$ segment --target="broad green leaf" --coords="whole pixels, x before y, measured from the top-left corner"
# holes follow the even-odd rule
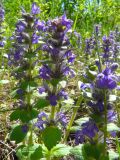
[[[48,149],[49,150],[50,150],[55,146],[57,145],[57,142],[58,144],[61,139],[62,134],[60,129],[56,128],[58,127],[50,126],[52,127],[47,127],[42,133],[42,139],[45,145]]]
[[[84,144],[82,148],[82,152],[84,157],[84,160],[88,160],[97,159],[103,160],[103,154],[104,152],[104,144],[100,143],[98,144]],[[105,158],[107,159],[104,159],[105,160],[108,160],[108,157]]]
[[[28,122],[31,120],[35,119],[35,117],[36,119],[39,113],[37,110],[33,109],[31,111],[23,110],[20,111],[20,118],[19,118],[23,123]]]
[[[49,101],[48,101],[45,99],[42,98],[40,99],[35,103],[34,107],[40,109],[46,107],[50,104]]]
[[[55,157],[61,157],[66,156],[70,154],[70,149],[73,148],[64,144],[57,144],[51,151],[52,156]]]
[[[13,111],[10,115],[10,121],[17,120],[19,119],[20,115],[20,110],[17,110]]]
[[[28,158],[30,160],[40,160],[43,156],[42,152],[42,148],[39,144],[35,144],[33,145],[29,145],[27,146],[23,145],[19,147],[18,147],[17,151],[17,155],[20,159],[20,160]]]
[[[12,141],[16,141],[16,143],[19,143],[23,141],[27,134],[28,133],[24,133],[22,130],[22,126],[20,125],[17,126],[11,131],[10,136],[10,140]]]
[[[40,160],[43,156],[42,151],[42,147],[40,146],[38,147],[37,147],[31,155],[30,158],[30,160]]]
[[[71,154],[74,155],[77,160],[84,160],[82,153],[82,150],[83,144],[79,144],[78,146],[73,147],[70,151]]]

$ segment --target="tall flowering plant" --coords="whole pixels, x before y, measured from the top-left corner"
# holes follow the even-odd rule
[[[90,64],[90,65],[87,69],[87,71],[83,79],[85,83],[80,83],[81,89],[82,92],[83,90],[83,94],[87,99],[88,97],[87,104],[88,108],[90,112],[89,114],[90,118],[85,122],[81,125],[81,129],[80,130],[76,132],[76,142],[77,144],[86,142],[88,139],[91,145],[91,146],[87,147],[86,144],[84,148],[87,152],[88,147],[93,147],[94,144],[97,147],[100,152],[99,157],[102,158],[108,158],[107,151],[107,137],[108,139],[110,133],[112,135],[110,136],[115,136],[115,133],[120,130],[117,127],[112,129],[110,129],[110,127],[113,123],[117,123],[117,116],[116,107],[113,102],[117,100],[112,97],[117,97],[114,95],[115,91],[119,88],[117,85],[119,81],[119,76],[117,76],[116,72],[119,66],[115,61],[113,64],[114,58],[114,54],[113,49],[115,44],[115,40],[113,45],[112,41],[104,36],[102,39],[103,43],[101,43],[100,46],[102,45],[101,50],[102,48],[103,53],[98,55],[99,56],[99,60],[95,61],[95,66],[94,64]],[[104,143],[100,143],[100,141],[102,142]],[[110,58],[113,57],[113,59]]]
[[[56,112],[56,107],[58,103],[61,98],[66,99],[68,98],[68,96],[64,89],[60,87],[60,81],[66,80],[66,77],[72,77],[76,74],[75,73],[72,66],[73,62],[74,64],[75,56],[70,48],[70,42],[67,36],[67,32],[71,29],[72,23],[72,21],[68,19],[67,19],[66,15],[63,15],[63,16],[47,22],[47,30],[45,39],[45,43],[42,46],[42,50],[47,53],[43,56],[45,56],[45,64],[43,61],[43,64],[39,71],[40,78],[44,79],[43,80],[43,86],[39,88],[39,93],[42,94],[43,92],[47,92],[46,99],[49,103],[51,106],[51,112],[50,119],[53,120]]]
[[[22,18],[17,22],[15,32],[14,32],[12,37],[11,38],[12,43],[12,47],[9,54],[8,53],[9,60],[9,64],[12,69],[11,74],[16,80],[15,86],[11,95],[16,99],[14,104],[15,108],[15,110],[10,116],[10,120],[20,120],[21,124],[20,125],[15,127],[10,135],[11,139],[15,140],[18,143],[22,141],[25,137],[27,134],[28,130],[31,130],[31,135],[29,136],[30,138],[28,143],[32,143],[32,126],[30,121],[36,117],[38,113],[38,111],[33,108],[33,101],[34,103],[33,93],[37,85],[35,78],[35,75],[33,75],[36,63],[37,53],[35,51],[40,38],[40,34],[41,33],[37,34],[39,24],[38,23],[37,16],[40,12],[40,8],[34,3],[32,5],[31,11],[32,12],[28,13],[24,10],[22,10]],[[17,132],[18,130],[21,134],[22,138],[18,137],[14,137],[14,132]]]
[[[44,100],[50,108],[50,112],[49,114],[46,112],[42,112],[38,115],[38,119],[35,125],[40,129],[42,135],[42,139],[45,145],[51,154],[50,154],[46,157],[49,159],[53,156],[52,153],[52,148],[54,151],[54,147],[60,146],[57,143],[61,141],[62,135],[62,127],[64,130],[67,126],[67,119],[65,115],[61,106],[61,100],[67,100],[68,98],[68,94],[65,90],[65,88],[61,86],[61,82],[65,81],[69,78],[75,77],[75,73],[73,69],[73,65],[75,58],[76,57],[71,49],[71,46],[70,41],[67,34],[70,30],[72,25],[72,21],[68,19],[67,18],[65,14],[64,15],[58,18],[51,20],[49,20],[46,24],[46,30],[45,34],[44,41],[45,42],[40,49],[45,52],[44,57],[42,64],[43,63],[39,71],[39,75],[43,80],[43,84],[39,89],[39,94],[45,95]],[[49,145],[46,139],[48,138],[49,140]],[[53,138],[52,135],[50,138],[50,134],[54,134]],[[68,154],[69,148],[66,154]],[[62,144],[60,144],[61,146],[62,148]]]

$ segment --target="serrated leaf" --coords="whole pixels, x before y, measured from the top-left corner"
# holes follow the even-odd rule
[[[50,150],[55,146],[57,145],[57,142],[58,144],[61,139],[62,134],[60,129],[56,127],[52,126],[50,127],[46,127],[44,131],[42,133],[42,139],[45,145],[48,149],[49,150]]]

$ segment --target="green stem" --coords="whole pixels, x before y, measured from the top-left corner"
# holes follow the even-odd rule
[[[51,111],[50,120],[54,120],[55,110],[56,112],[56,107],[55,106],[51,106]]]
[[[46,160],[51,160],[51,152],[49,150],[48,153],[46,157]]]
[[[106,142],[107,134],[107,95],[105,90],[104,97],[104,113],[105,117],[104,124],[105,125],[104,130],[104,156],[106,156],[107,152],[107,146]]]
[[[31,76],[32,78],[31,71],[31,67],[32,61],[31,56],[28,61],[29,61],[29,63],[30,67],[29,65],[28,76],[29,80],[28,81],[29,86],[28,87],[27,99],[28,109],[30,112],[31,108],[31,95],[30,86]],[[31,45],[30,43],[29,53],[32,53]]]
[[[98,44],[98,39],[97,41],[98,36],[97,35],[95,36],[96,46],[97,56],[98,56],[100,67],[100,72],[102,72],[102,71],[101,58],[100,57]]]
[[[32,132],[33,134],[32,129],[32,127],[31,127],[29,139],[28,144],[31,145],[33,144],[33,137],[32,139],[33,135]]]
[[[76,116],[77,112],[79,108],[80,103],[81,105],[82,99],[83,98],[79,99],[77,103],[75,108],[73,109],[73,113],[67,128],[63,141],[65,143],[66,142],[70,132],[70,130],[72,126]]]

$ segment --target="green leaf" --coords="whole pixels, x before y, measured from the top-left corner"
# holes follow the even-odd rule
[[[31,111],[23,110],[20,111],[20,118],[19,118],[23,123],[28,122],[31,120],[35,119],[35,117],[36,119],[39,113],[37,110],[33,109]]]
[[[98,144],[84,144],[82,148],[82,152],[84,157],[84,160],[88,160],[97,159],[103,160],[103,155],[104,151],[104,144],[100,143]],[[107,159],[104,159],[104,160],[108,160],[108,157],[104,157]]]
[[[42,152],[42,148],[39,144],[35,144],[33,145],[29,145],[27,146],[23,145],[19,147],[18,148],[16,154],[17,152],[17,155],[21,160],[24,159],[28,158],[30,160],[40,160],[43,156]]]
[[[22,126],[20,125],[18,126],[17,126],[11,131],[10,136],[10,140],[12,141],[16,141],[16,143],[19,143],[23,141],[27,134],[28,133],[24,133],[22,130]]]
[[[29,81],[23,81],[20,86],[20,88],[27,91],[28,92],[29,92],[33,90],[37,87],[37,83],[33,81],[27,82]]]
[[[117,125],[113,123],[109,123],[107,126],[107,130],[108,132],[115,131],[120,131],[120,129]]]
[[[20,110],[17,110],[13,111],[10,115],[10,121],[17,120],[19,119],[20,115]]]
[[[58,144],[61,139],[62,134],[60,129],[56,128],[58,127],[50,126],[52,127],[47,127],[42,133],[42,138],[45,145],[48,149],[49,150],[51,150],[55,145],[56,147],[57,142]]]
[[[25,157],[24,156],[22,152],[22,150],[25,146],[26,145],[22,145],[18,147],[16,151],[16,153],[17,157],[21,160],[23,159],[24,160]]]
[[[68,146],[64,144],[58,144],[51,150],[51,155],[52,153],[53,157],[61,157],[66,156],[70,154],[70,151],[72,147]]]
[[[38,147],[37,147],[31,155],[30,158],[30,160],[40,160],[43,156],[42,151],[42,147],[40,146]]]
[[[43,98],[39,99],[35,104],[34,107],[40,109],[45,107],[49,105],[50,104],[49,101],[48,101],[45,99],[41,99]]]
[[[75,156],[76,160],[84,160],[83,156],[82,151],[83,144],[79,144],[78,146],[73,147],[70,151],[71,154]]]

